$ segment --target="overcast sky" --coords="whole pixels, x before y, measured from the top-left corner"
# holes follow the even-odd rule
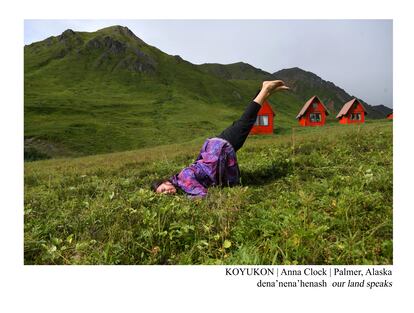
[[[373,105],[383,104],[389,107],[393,107],[393,49],[392,20],[26,20],[24,30],[24,43],[28,44],[58,35],[68,28],[78,31],[94,31],[107,26],[116,25],[127,26],[141,39],[169,54],[178,55],[194,64],[209,63],[229,64],[242,61],[272,73],[284,68],[297,67],[313,72],[322,78],[331,81],[349,93]]]

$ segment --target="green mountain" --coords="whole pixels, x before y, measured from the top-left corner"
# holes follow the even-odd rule
[[[119,26],[113,26],[92,33],[67,30],[59,36],[25,46],[24,50],[25,64],[25,137],[26,145],[54,156],[92,154],[132,149],[169,143],[187,141],[199,136],[211,135],[237,116],[254,91],[240,88],[237,84],[210,75],[200,71],[198,67],[177,56],[168,55],[137,38],[129,29]]]
[[[283,78],[294,87],[292,92],[274,95],[270,100],[276,113],[275,132],[282,133],[297,125],[295,117],[309,95],[318,94],[323,101],[342,98],[334,98],[337,87],[332,84],[313,84],[307,75],[303,75],[303,83],[293,74],[300,71],[283,70],[272,75],[243,62],[228,65],[214,64],[195,65],[175,55],[169,55],[146,43],[135,35],[127,27],[113,26],[93,32],[77,32],[70,30],[24,47],[24,109],[25,159],[29,160],[52,157],[87,155],[136,149],[167,144],[202,140],[207,137],[216,135],[238,117],[259,88],[263,79]]]

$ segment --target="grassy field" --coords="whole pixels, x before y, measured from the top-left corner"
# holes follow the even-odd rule
[[[147,186],[153,179],[173,174],[192,162],[200,149],[203,139],[199,138],[189,142],[130,151],[77,158],[25,162],[24,253],[25,264],[393,264],[392,181],[392,122],[373,122],[358,126],[329,125],[321,128],[297,128],[284,134],[249,138],[237,155],[242,173],[242,185],[234,188],[211,188],[205,200],[190,200],[183,195],[169,196],[153,194]]]

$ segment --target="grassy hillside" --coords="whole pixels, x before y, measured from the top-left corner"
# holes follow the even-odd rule
[[[24,256],[25,264],[392,264],[392,122],[376,122],[358,126],[329,125],[322,128],[297,128],[293,134],[249,138],[238,154],[242,177],[242,185],[234,188],[211,188],[206,199],[199,201],[188,200],[184,195],[171,196],[157,195],[148,190],[148,185],[153,179],[173,174],[193,161],[202,143],[201,137],[190,143],[161,146],[126,152],[70,159],[50,160],[25,163]]]
[[[260,69],[256,68],[249,64],[242,62],[237,63],[229,64],[224,65],[215,63],[208,63],[202,64],[198,66],[199,69],[205,72],[221,78],[229,80],[231,79],[254,80],[258,81],[271,80],[275,79],[273,75]]]
[[[184,142],[194,138],[194,133],[203,137],[212,132],[217,131],[229,123],[249,100],[253,96],[229,82],[204,73],[194,65],[176,56],[170,56],[146,44],[125,28],[116,26],[107,28],[93,33],[66,31],[61,35],[25,47],[25,133],[26,145],[55,156],[68,155],[80,155],[127,150],[176,142]],[[51,149],[45,151],[44,147]]]
[[[239,117],[244,107],[249,103],[264,79],[273,79],[273,75],[241,62],[227,65],[215,64],[194,65],[177,56],[169,55],[139,39],[127,27],[113,26],[94,32],[76,32],[68,30],[59,35],[24,47],[24,114],[25,160],[31,160],[61,157],[72,157],[128,150],[198,140],[215,135]],[[306,76],[303,80],[307,88],[297,88],[296,81],[287,80],[296,91],[273,96],[270,101],[276,112],[275,133],[285,134],[297,123],[295,117],[309,95],[320,94],[323,101],[332,90],[325,84],[320,87],[307,84],[313,80]]]

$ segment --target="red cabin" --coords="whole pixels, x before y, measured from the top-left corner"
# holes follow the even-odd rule
[[[393,113],[389,113],[386,117],[386,119],[393,120]]]
[[[327,109],[317,96],[314,96],[308,100],[302,108],[296,118],[301,126],[322,126],[325,124],[326,118],[329,114]]]
[[[336,117],[339,121],[340,124],[364,123],[365,119],[365,116],[367,113],[365,109],[359,101],[355,98],[344,104],[344,105]]]
[[[275,114],[270,105],[267,101],[264,101],[261,108],[258,113],[256,121],[250,132],[250,134],[272,134],[273,132],[273,123]]]

